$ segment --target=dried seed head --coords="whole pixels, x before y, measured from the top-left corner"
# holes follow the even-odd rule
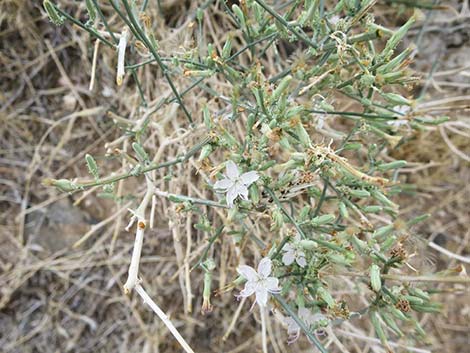
[[[398,243],[396,246],[391,249],[390,253],[393,258],[396,258],[401,260],[399,261],[404,261],[407,257],[407,253],[402,243]]]
[[[410,311],[411,309],[411,307],[409,301],[403,298],[400,298],[394,306],[402,312],[406,313]]]
[[[149,16],[145,13],[141,13],[139,17],[142,23],[143,23],[146,30],[147,31],[149,31],[151,27],[151,20]]]

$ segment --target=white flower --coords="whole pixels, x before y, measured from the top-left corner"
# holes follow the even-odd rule
[[[393,109],[396,112],[405,115],[409,113],[411,109],[410,106],[406,105],[401,105],[399,106],[394,106]]]
[[[271,273],[272,262],[270,258],[263,258],[258,265],[258,270],[246,265],[241,265],[237,268],[237,272],[247,280],[245,287],[240,293],[240,297],[246,297],[256,294],[256,302],[262,307],[266,306],[268,299],[269,293],[278,293],[281,289],[278,287],[279,281],[276,277],[268,277]]]
[[[287,266],[291,265],[294,261],[302,268],[306,266],[307,264],[305,253],[300,245],[300,236],[297,234],[292,243],[286,243],[282,249],[284,252],[282,259],[283,263]]]
[[[312,314],[312,312],[306,308],[302,307],[298,309],[298,316],[305,324],[308,328],[315,324],[318,326],[324,326],[327,321],[326,317],[320,313]],[[288,344],[294,343],[298,339],[300,335],[300,327],[295,320],[291,317],[287,317],[284,321],[287,326],[288,340]],[[322,330],[317,328],[314,332],[319,335],[322,331]]]
[[[237,165],[232,161],[229,160],[226,164],[226,177],[223,179],[218,181],[214,184],[214,188],[222,192],[226,192],[227,205],[232,208],[234,204],[234,200],[239,196],[246,201],[248,198],[248,187],[259,179],[259,174],[255,171],[251,171],[240,175]]]
[[[409,122],[409,120],[403,119],[396,119],[398,120],[393,120],[387,121],[387,124],[394,127],[408,126]]]

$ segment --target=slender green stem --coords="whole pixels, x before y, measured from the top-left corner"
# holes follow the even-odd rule
[[[189,60],[184,59],[176,58],[178,62],[185,63],[197,66],[201,68],[202,69],[211,69],[210,67],[204,64]],[[124,68],[129,69],[135,69],[146,65],[151,63],[156,62],[156,60],[152,58],[137,64],[128,65]],[[173,58],[162,58],[160,59],[164,62],[169,62],[173,60]]]
[[[253,41],[254,42],[251,42],[242,48],[238,50],[238,51],[228,58],[227,57],[226,61],[230,61],[234,59],[248,49],[259,43],[272,38],[276,37],[278,34],[275,32],[276,33],[272,33],[266,36]]]
[[[193,147],[190,151],[184,155],[173,160],[158,164],[153,163],[145,167],[140,171],[139,175],[146,173],[150,171],[156,170],[178,164],[186,161],[204,146],[210,142],[211,138],[207,137],[199,143]],[[127,178],[137,176],[134,172],[128,172],[101,179],[89,181],[76,182],[75,184],[82,189],[114,183],[120,180],[127,179]]]
[[[387,119],[391,120],[398,119],[398,117],[393,116],[379,115],[360,113],[355,112],[339,111],[328,111],[330,112],[325,111],[310,109],[306,110],[304,110],[311,113],[327,115],[333,115],[350,116],[354,116],[371,119]]]
[[[270,14],[280,23],[300,40],[302,41],[311,47],[315,49],[319,48],[318,47],[315,43],[313,43],[303,31],[299,32],[296,28],[292,27],[285,19],[263,1],[261,0],[255,0],[255,2],[259,4],[264,10]]]
[[[324,186],[321,194],[320,199],[314,213],[313,217],[317,217],[318,216],[324,201],[325,201],[327,189],[328,189],[328,179],[324,179]]]
[[[158,192],[157,190],[156,195],[164,197],[169,199],[170,201],[175,202],[189,202],[195,204],[199,204],[208,206],[213,207],[225,208],[229,208],[228,206],[215,201],[203,199],[196,198],[183,195],[169,193],[167,192]]]
[[[215,233],[209,240],[208,244],[204,250],[201,256],[194,266],[191,269],[191,271],[195,269],[198,265],[202,264],[206,259],[209,251],[211,247],[212,247],[214,243],[220,236],[221,235],[224,228],[224,226],[223,225],[218,228],[217,229]]]
[[[68,20],[75,24],[95,37],[107,45],[112,48],[115,48],[115,45],[106,39],[98,33],[90,28],[86,26],[79,21],[74,18],[67,13],[60,9],[60,8],[53,4],[56,10]]]
[[[271,259],[275,259],[280,253],[285,244],[289,241],[290,237],[289,238],[288,236],[283,238],[277,248],[275,253],[273,255],[272,253]]]
[[[95,7],[107,31],[110,35],[116,45],[118,42],[118,41],[114,34],[111,30],[105,17],[101,10],[101,9],[97,1],[98,0],[92,0]]]

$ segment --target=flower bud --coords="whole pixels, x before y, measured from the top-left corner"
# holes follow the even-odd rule
[[[381,287],[381,282],[380,269],[378,265],[374,264],[372,264],[370,268],[370,281],[372,289],[376,292],[380,291]]]
[[[86,153],[85,158],[89,172],[95,179],[99,179],[99,176],[98,167],[95,160],[94,159],[91,155],[87,154]]]
[[[44,0],[43,5],[44,8],[49,18],[49,19],[54,25],[59,26],[63,24],[65,20],[65,18],[61,15],[59,13],[54,5],[48,0]]]

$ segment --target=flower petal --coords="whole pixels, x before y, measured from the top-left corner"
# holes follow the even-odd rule
[[[267,277],[270,275],[271,271],[272,262],[270,258],[266,257],[260,261],[260,262],[258,266],[258,272],[261,277]]]
[[[214,189],[225,190],[226,190],[233,186],[233,181],[227,178],[217,181],[214,185]]]
[[[273,277],[269,277],[265,279],[264,283],[265,287],[268,291],[272,293],[276,293],[280,291],[279,285],[279,281],[277,278]]]
[[[226,162],[226,173],[228,178],[233,180],[234,179],[238,178],[240,174],[237,166],[233,161],[230,160]]]
[[[286,252],[292,252],[294,251],[294,247],[289,243],[287,243],[283,246],[282,250]]]
[[[307,264],[307,262],[304,256],[301,256],[299,253],[296,259],[297,264],[301,267],[304,268]]]
[[[242,199],[247,200],[248,200],[248,189],[245,185],[241,184],[238,184],[237,187],[237,193]]]
[[[242,182],[245,186],[248,186],[255,182],[259,179],[259,176],[257,172],[255,171],[249,171],[251,172],[247,172],[241,175],[240,178]]]
[[[255,292],[256,288],[256,284],[253,282],[250,281],[246,283],[244,289],[240,292],[240,296],[245,297],[247,297],[251,295]]]
[[[254,268],[253,268],[250,266],[245,265],[241,265],[237,267],[237,272],[242,276],[248,281],[252,282],[257,280],[258,279],[258,275]]]
[[[234,205],[234,201],[238,195],[236,185],[234,185],[228,189],[226,197],[227,203],[227,204],[231,209]]]
[[[263,307],[266,306],[268,299],[268,291],[263,287],[258,287],[256,290],[256,300],[259,305]]]
[[[282,262],[287,266],[291,265],[294,262],[295,258],[295,257],[292,251],[289,251],[285,252],[282,258]]]

